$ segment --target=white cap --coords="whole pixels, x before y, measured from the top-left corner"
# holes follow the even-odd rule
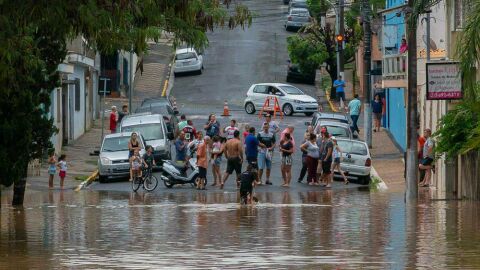
[[[334,136],[331,137],[332,140],[336,140],[336,137]]]

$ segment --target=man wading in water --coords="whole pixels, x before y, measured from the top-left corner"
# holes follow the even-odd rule
[[[237,178],[237,188],[239,185],[239,178],[241,173],[243,158],[243,147],[239,137],[240,133],[237,129],[234,133],[234,138],[227,141],[224,147],[223,153],[227,159],[227,167],[222,181],[219,189],[223,189],[224,184],[230,175],[235,171]]]

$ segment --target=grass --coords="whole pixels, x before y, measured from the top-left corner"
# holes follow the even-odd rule
[[[381,181],[378,177],[374,176],[372,176],[369,185],[370,190],[378,190],[378,187],[381,182]]]
[[[90,176],[86,175],[79,175],[81,176],[76,176],[74,179],[78,181],[83,181],[88,180],[86,179]]]

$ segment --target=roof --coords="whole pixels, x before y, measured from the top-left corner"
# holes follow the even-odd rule
[[[158,114],[144,113],[138,113],[140,114],[135,114],[129,115],[124,117],[121,123],[122,127],[127,126],[137,125],[139,124],[158,123],[162,121],[163,121],[163,119],[162,115]]]
[[[321,126],[332,126],[345,127],[350,128],[350,125],[346,123],[337,121],[332,121],[319,119],[321,120],[317,121],[316,126],[320,125],[321,122]]]
[[[268,85],[277,87],[286,86],[291,86],[296,88],[298,88],[292,85],[281,83],[258,83],[253,85]]]
[[[133,132],[119,132],[121,133],[117,133],[109,134],[105,135],[104,139],[110,138],[125,137],[129,137],[131,136]],[[137,132],[136,132],[137,134],[139,133]]]
[[[190,52],[196,52],[194,48],[185,48],[181,49],[177,49],[175,53],[176,55],[185,53]]]
[[[309,10],[306,8],[292,8],[290,11],[290,13],[299,12],[305,13],[309,13]]]
[[[345,114],[333,113],[319,113],[319,114],[318,118],[320,119],[324,118],[341,119],[348,119],[348,118]]]

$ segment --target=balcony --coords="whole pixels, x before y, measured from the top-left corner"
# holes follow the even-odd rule
[[[408,53],[400,54],[385,55],[383,56],[382,73],[382,88],[407,88],[407,72],[408,64],[407,66]]]

